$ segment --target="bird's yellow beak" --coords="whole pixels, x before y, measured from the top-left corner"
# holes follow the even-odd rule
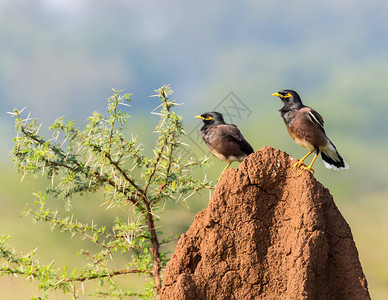
[[[273,93],[272,96],[274,96],[281,97],[282,95],[277,92],[275,93]]]
[[[204,120],[204,118],[200,115],[194,117],[202,120]]]

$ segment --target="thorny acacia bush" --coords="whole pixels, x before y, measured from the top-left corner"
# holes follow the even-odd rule
[[[7,242],[8,236],[1,236],[0,241],[0,274],[24,275],[28,280],[38,281],[42,293],[37,299],[47,299],[49,291],[61,290],[74,298],[78,297],[80,286],[90,280],[97,280],[100,286],[93,295],[111,297],[138,296],[148,299],[153,298],[159,293],[162,285],[161,272],[168,260],[165,253],[159,248],[172,238],[162,242],[155,225],[166,202],[170,200],[176,201],[203,189],[212,189],[208,182],[195,179],[190,174],[193,169],[201,167],[205,161],[193,160],[183,160],[179,153],[179,149],[186,146],[181,142],[184,132],[180,116],[171,110],[177,103],[168,99],[172,92],[167,85],[156,91],[162,103],[152,112],[161,117],[156,129],[157,137],[151,158],[144,155],[139,142],[134,138],[127,139],[124,132],[129,115],[120,108],[129,106],[130,94],[121,95],[117,90],[108,100],[107,116],[96,112],[90,117],[84,129],[76,128],[73,121],[67,121],[62,116],[49,128],[53,133],[52,138],[48,140],[38,134],[40,127],[35,119],[22,118],[20,110],[15,109],[12,115],[16,118],[15,125],[17,134],[11,155],[19,172],[26,176],[47,176],[51,183],[46,190],[34,194],[37,198],[32,207],[27,206],[25,213],[31,216],[37,222],[45,222],[55,229],[85,238],[99,247],[98,251],[81,250],[80,254],[84,255],[87,262],[82,268],[67,271],[67,267],[59,268],[53,263],[41,265],[34,251],[24,254],[10,248]],[[86,193],[104,197],[106,207],[124,207],[132,219],[119,217],[114,220],[112,228],[79,222],[70,210],[74,195]],[[115,278],[121,275],[131,273],[143,274],[152,278],[145,285],[142,292],[129,291],[120,287]],[[65,215],[49,209],[46,204],[55,197],[64,201]],[[128,263],[114,270],[110,266],[109,262],[114,255],[125,255]],[[90,205],[99,205],[95,198]]]

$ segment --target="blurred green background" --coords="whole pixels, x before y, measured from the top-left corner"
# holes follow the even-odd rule
[[[336,172],[325,169],[319,159],[315,166],[315,176],[331,191],[338,206],[351,227],[373,299],[388,299],[388,174],[387,170],[388,128],[388,37],[388,6],[385,1],[351,1],[331,0],[323,2],[303,1],[200,1],[192,2],[172,1],[2,0],[0,4],[0,117],[1,156],[0,233],[13,235],[11,243],[21,250],[28,251],[39,246],[38,253],[45,264],[55,260],[56,265],[67,264],[74,267],[84,262],[83,257],[73,257],[80,249],[90,247],[86,242],[50,231],[44,224],[32,224],[28,217],[18,217],[27,202],[33,200],[32,192],[44,188],[44,180],[26,180],[21,183],[8,156],[14,135],[13,121],[5,112],[28,106],[27,111],[42,121],[42,132],[47,135],[49,126],[60,114],[76,120],[80,126],[94,110],[104,112],[112,87],[134,93],[128,134],[138,135],[147,150],[153,146],[152,128],[158,119],[149,113],[158,103],[148,95],[165,83],[172,83],[173,98],[185,104],[176,109],[183,116],[192,155],[204,157],[206,150],[197,133],[201,122],[193,116],[216,109],[225,114],[226,121],[236,123],[255,150],[267,145],[286,151],[294,157],[301,157],[307,152],[291,140],[277,111],[282,103],[270,94],[284,88],[298,91],[305,103],[319,111],[326,120],[326,132],[350,166],[348,171]],[[177,205],[170,204],[164,213],[165,221],[160,226],[164,232],[181,233],[187,230],[197,212],[207,206],[208,194],[202,194]],[[106,210],[95,205],[104,202],[96,194],[74,200],[74,214],[97,223],[111,224],[114,214],[126,215],[124,211]],[[1,277],[0,286],[3,299],[28,299],[36,287],[21,278]],[[206,173],[215,181],[225,165],[212,157]],[[135,276],[123,276],[122,280],[136,289],[141,281]],[[62,299],[62,294],[52,294],[50,299]],[[85,297],[92,289],[85,286]]]

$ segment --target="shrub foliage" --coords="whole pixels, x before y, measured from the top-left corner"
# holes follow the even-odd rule
[[[26,207],[25,214],[29,215],[36,221],[48,223],[51,228],[87,239],[97,246],[98,251],[80,250],[87,262],[80,268],[68,271],[66,267],[57,267],[53,262],[48,265],[41,264],[34,250],[27,254],[16,251],[8,245],[8,236],[1,236],[0,241],[0,275],[11,274],[23,275],[29,280],[37,280],[42,292],[38,299],[48,298],[48,291],[59,290],[71,294],[74,299],[78,297],[80,284],[92,280],[98,280],[100,286],[93,295],[114,297],[135,296],[152,298],[159,293],[162,285],[161,272],[168,260],[165,252],[161,251],[161,246],[173,238],[162,241],[156,225],[166,201],[181,199],[201,190],[213,188],[206,180],[200,181],[191,176],[192,170],[203,165],[206,160],[185,159],[180,149],[187,146],[181,141],[184,135],[181,117],[173,111],[176,102],[169,99],[172,93],[167,84],[156,91],[161,104],[152,112],[160,118],[155,131],[157,135],[155,145],[150,156],[145,155],[141,145],[135,137],[126,138],[125,131],[129,114],[122,109],[129,107],[130,95],[114,90],[114,95],[108,99],[107,115],[94,112],[88,119],[85,128],[76,128],[74,122],[61,117],[49,128],[53,136],[47,140],[39,134],[40,126],[37,120],[22,117],[23,110],[16,109],[11,113],[15,118],[16,135],[11,155],[18,171],[24,177],[30,175],[34,177],[43,176],[49,178],[50,183],[46,190],[35,193],[36,201]],[[129,217],[118,217],[112,221],[113,228],[80,222],[70,212],[74,195],[86,193],[104,197],[106,208],[119,206],[127,209]],[[131,273],[138,273],[151,277],[141,292],[125,290],[116,281],[116,276]],[[124,255],[128,258],[127,263],[113,270],[108,262],[118,255]],[[63,200],[66,214],[50,209],[48,203],[55,198]],[[100,205],[95,199],[90,205]]]

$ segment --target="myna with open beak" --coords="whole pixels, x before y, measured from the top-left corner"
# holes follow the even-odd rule
[[[327,136],[324,129],[324,122],[322,117],[318,112],[303,104],[299,95],[294,90],[283,90],[271,95],[281,98],[283,106],[279,111],[284,121],[290,135],[298,145],[309,150],[309,151],[303,158],[293,165],[293,170],[297,167],[302,169],[302,171],[299,175],[305,170],[314,172],[312,167],[320,152],[322,157],[323,163],[326,168],[337,170],[342,169],[348,169],[348,165],[339,154],[336,148]],[[312,152],[316,153],[309,167],[304,165],[304,161]]]
[[[225,170],[229,167],[232,162],[237,161],[241,162],[250,154],[254,152],[253,148],[251,146],[245,139],[236,125],[225,123],[222,114],[217,112],[208,112],[195,117],[204,121],[204,124],[200,130],[201,135],[205,143],[212,154],[219,159],[228,163],[219,178],[220,178]]]

